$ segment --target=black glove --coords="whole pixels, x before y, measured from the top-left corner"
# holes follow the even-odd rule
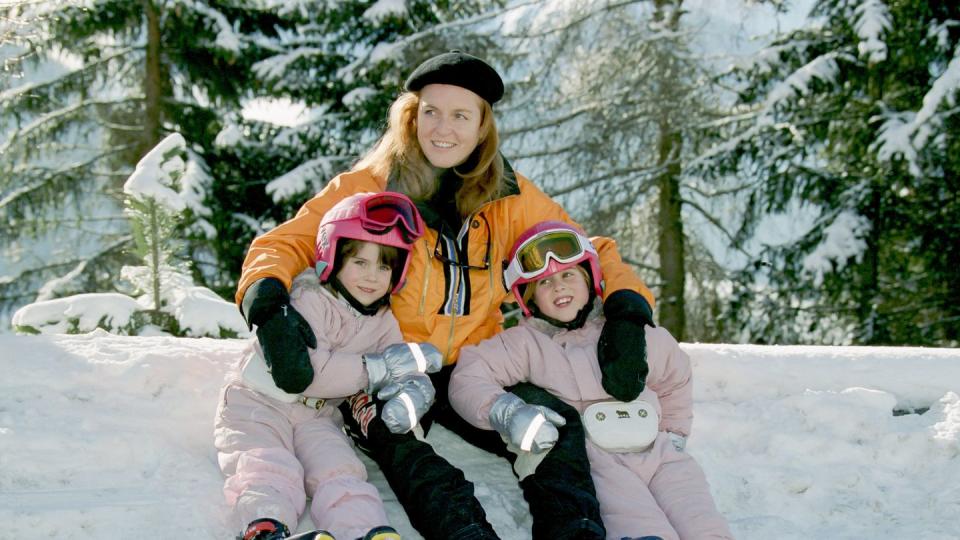
[[[649,370],[647,363],[645,331],[644,326],[655,326],[652,319],[652,309],[646,299],[637,292],[625,289],[616,291],[607,298],[603,306],[606,321],[603,327],[598,344],[598,357],[602,378],[601,383],[605,390],[616,399],[622,401],[631,401],[637,398],[645,386],[645,380]]]
[[[310,326],[290,304],[289,294],[283,284],[277,278],[264,278],[255,282],[247,289],[241,302],[242,310],[250,327],[257,325],[256,334],[266,362],[276,385],[286,392],[296,394],[303,392],[313,380],[314,373],[307,348],[317,348],[317,340]]]

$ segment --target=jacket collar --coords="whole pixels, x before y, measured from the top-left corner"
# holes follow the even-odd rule
[[[599,324],[603,322],[602,300],[598,297],[593,300],[595,301],[582,327],[570,330],[555,325],[543,319],[536,317],[528,317],[519,323],[532,328],[548,336],[552,337],[565,332],[577,332],[594,324]]]
[[[453,199],[463,180],[453,168],[438,170],[438,177],[439,187],[429,200],[418,200],[414,201],[426,225],[431,229],[439,230],[444,219],[444,209],[452,203],[455,207]],[[505,157],[501,156],[504,165],[503,174],[503,189],[497,198],[487,202],[483,206],[510,196],[516,195],[520,193],[519,185],[514,168]],[[399,190],[392,175],[387,182],[385,189],[389,191]],[[454,186],[457,188],[452,191],[448,189]]]

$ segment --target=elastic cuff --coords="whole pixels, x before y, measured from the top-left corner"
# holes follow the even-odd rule
[[[368,380],[366,392],[372,396],[375,396],[376,392],[386,385],[387,373],[386,363],[380,355],[377,354],[363,355],[364,364]]]

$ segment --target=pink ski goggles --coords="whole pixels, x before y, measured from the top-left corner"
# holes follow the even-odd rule
[[[398,193],[382,193],[367,198],[359,208],[359,215],[361,226],[370,233],[377,234],[383,234],[399,224],[407,239],[414,239],[423,235],[423,223],[413,202],[407,197]]]

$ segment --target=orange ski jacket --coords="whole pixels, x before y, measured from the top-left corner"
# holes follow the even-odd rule
[[[445,365],[454,363],[462,346],[476,343],[497,333],[502,329],[501,303],[512,300],[512,294],[504,288],[502,263],[518,236],[535,224],[545,220],[561,220],[577,225],[558,204],[522,175],[507,172],[508,193],[482,206],[465,220],[457,238],[446,238],[429,226],[414,246],[404,287],[391,298],[391,307],[405,339],[414,342],[431,342],[443,353]],[[259,278],[276,277],[289,288],[294,277],[314,263],[316,234],[323,214],[346,196],[362,192],[379,192],[387,189],[387,179],[375,177],[367,169],[343,173],[334,178],[316,195],[302,206],[295,217],[254,240],[245,258],[235,299],[239,306],[247,288]],[[593,237],[593,242],[599,254],[605,283],[604,297],[617,290],[632,289],[642,294],[653,307],[654,295],[618,254],[615,243],[611,238]],[[435,255],[459,262],[460,266],[446,263]]]

